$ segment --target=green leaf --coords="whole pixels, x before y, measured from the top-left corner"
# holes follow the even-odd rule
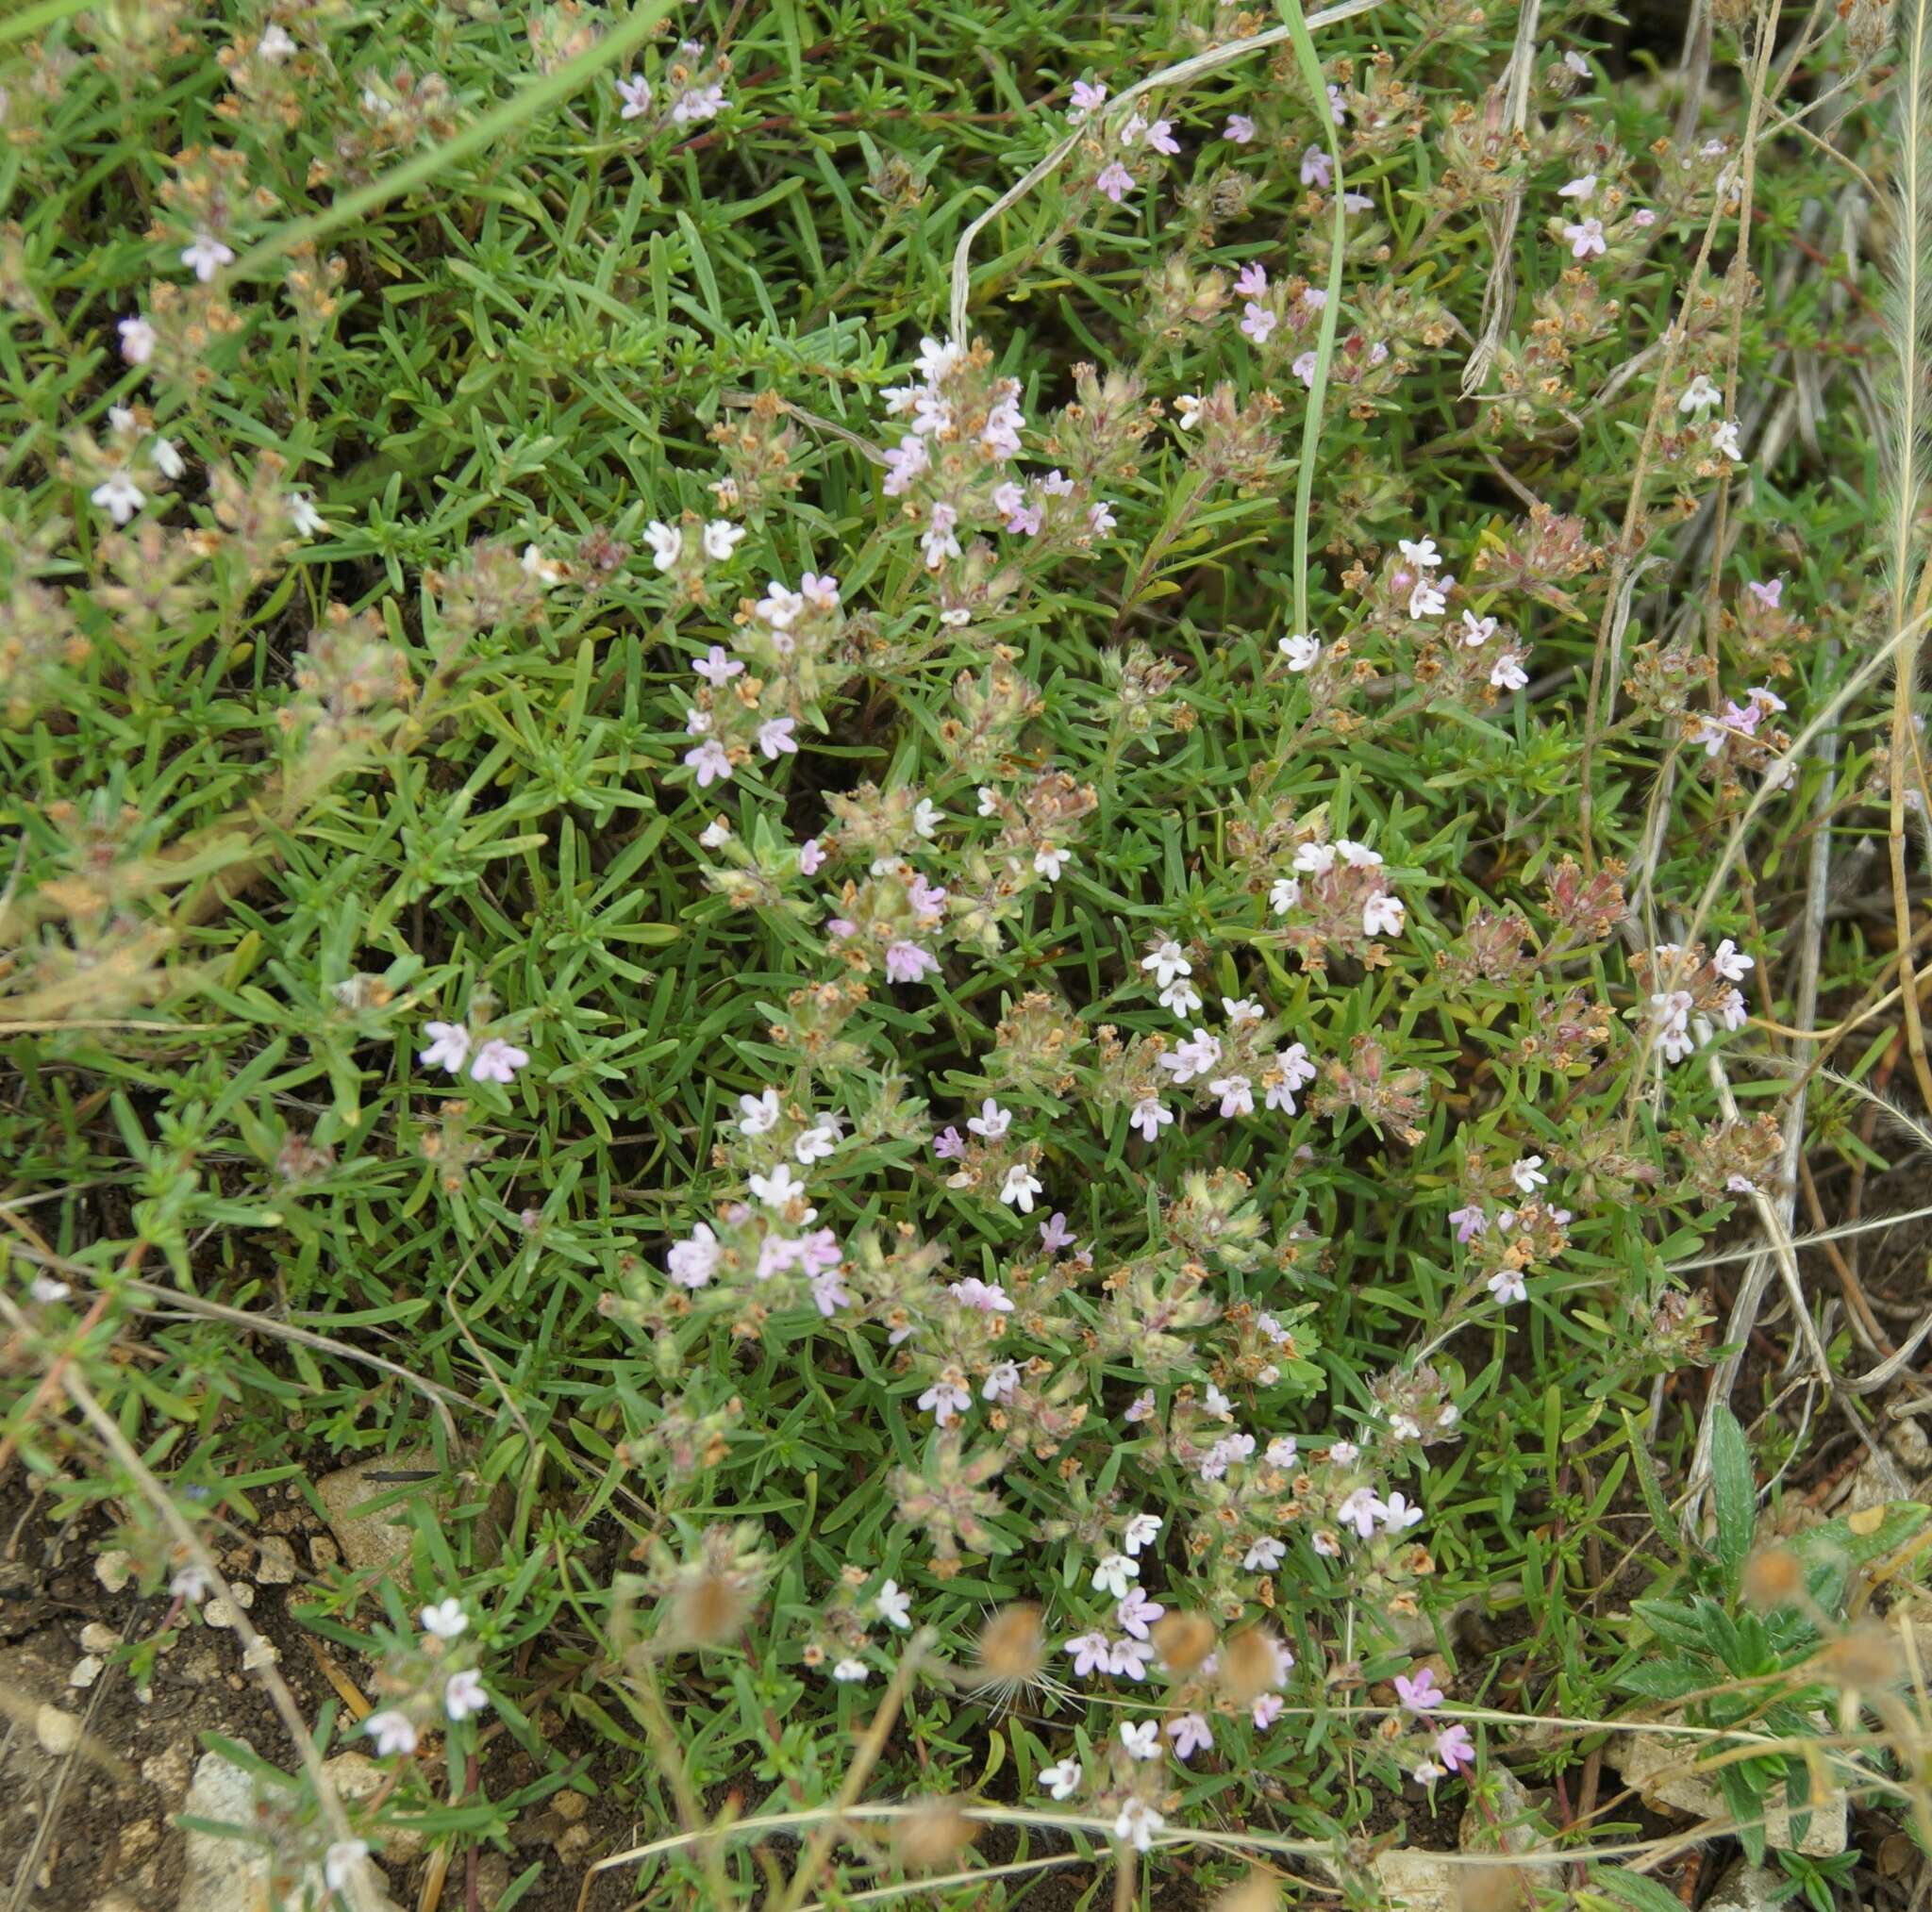
[[[1592,1883],[1611,1898],[1635,1912],[1684,1912],[1676,1895],[1649,1876],[1620,1868],[1599,1867],[1592,1870]]]
[[[1741,1428],[1729,1407],[1721,1404],[1713,1408],[1711,1455],[1712,1494],[1717,1522],[1717,1550],[1727,1590],[1736,1591],[1740,1567],[1751,1547],[1756,1528],[1756,1482],[1750,1453]]]

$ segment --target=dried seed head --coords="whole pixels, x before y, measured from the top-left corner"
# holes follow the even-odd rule
[[[908,1870],[931,1872],[946,1868],[977,1837],[978,1826],[962,1813],[957,1801],[949,1798],[928,1798],[915,1802],[908,1816],[895,1823],[892,1839],[895,1856]]]
[[[718,1644],[735,1636],[748,1614],[750,1603],[746,1588],[735,1575],[707,1572],[692,1576],[680,1585],[671,1604],[667,1630],[668,1638],[681,1648]]]
[[[975,1653],[975,1675],[980,1684],[998,1690],[1024,1688],[1038,1679],[1045,1667],[1046,1654],[1039,1607],[1020,1602],[1001,1608],[991,1617],[980,1633]]]
[[[1745,1562],[1741,1578],[1741,1591],[1746,1601],[1757,1608],[1768,1610],[1793,1604],[1804,1596],[1805,1583],[1802,1563],[1790,1548],[1773,1545],[1756,1550]]]
[[[1154,1626],[1151,1637],[1161,1661],[1168,1669],[1180,1675],[1191,1673],[1213,1651],[1217,1638],[1214,1624],[1207,1616],[1197,1612],[1174,1612],[1165,1617]]]
[[[1214,1912],[1279,1912],[1281,1902],[1278,1882],[1263,1874],[1255,1873],[1224,1891],[1214,1901]]]
[[[1266,1627],[1257,1625],[1245,1629],[1225,1641],[1220,1660],[1220,1678],[1230,1698],[1241,1705],[1248,1705],[1260,1695],[1274,1688],[1280,1683],[1280,1664],[1274,1637]]]
[[[1817,1656],[1816,1665],[1825,1678],[1847,1690],[1869,1691],[1897,1685],[1904,1676],[1904,1657],[1899,1641],[1881,1624],[1869,1622],[1850,1627],[1841,1636],[1826,1644]]]

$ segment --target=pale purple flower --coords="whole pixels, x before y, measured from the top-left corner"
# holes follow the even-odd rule
[[[1746,589],[1762,607],[1773,609],[1780,607],[1784,579],[1780,577],[1768,582],[1747,581]]]
[[[1083,79],[1074,82],[1072,89],[1070,115],[1077,125],[1105,104],[1108,91],[1105,83],[1090,82]]]
[[[1386,1511],[1385,1504],[1367,1487],[1358,1487],[1350,1492],[1335,1510],[1337,1520],[1345,1526],[1352,1527],[1360,1538],[1367,1539],[1373,1536],[1376,1522]]]
[[[1332,161],[1327,152],[1321,147],[1310,145],[1300,159],[1299,174],[1301,184],[1325,190],[1330,186],[1332,178]]]
[[[1186,1760],[1195,1752],[1211,1748],[1212,1735],[1207,1719],[1199,1712],[1191,1712],[1171,1720],[1165,1730],[1174,1742],[1174,1750],[1177,1757]]]
[[[948,1125],[933,1141],[933,1154],[940,1159],[962,1159],[966,1150],[966,1143],[956,1125]]]
[[[1151,1626],[1164,1615],[1165,1608],[1160,1603],[1150,1600],[1137,1585],[1119,1600],[1116,1610],[1116,1623],[1130,1637],[1143,1640],[1149,1638]]]
[[[1424,1713],[1441,1705],[1445,1696],[1436,1684],[1433,1671],[1425,1667],[1413,1678],[1407,1675],[1396,1675],[1394,1685],[1399,1698],[1405,1708],[1417,1713]]]
[[[1598,181],[1597,175],[1591,172],[1573,178],[1558,189],[1557,197],[1581,200],[1590,198],[1595,191]]]
[[[480,1045],[470,1067],[472,1080],[507,1084],[514,1080],[515,1074],[530,1061],[528,1051],[500,1039],[491,1039]]]
[[[808,877],[814,875],[827,859],[826,854],[816,838],[806,840],[798,848],[798,866],[801,873]]]
[[[1394,1533],[1406,1531],[1419,1523],[1424,1519],[1424,1511],[1419,1505],[1409,1503],[1402,1492],[1398,1490],[1389,1495],[1382,1518],[1385,1531]]]
[[[1280,1717],[1286,1704],[1278,1694],[1265,1693],[1257,1697],[1251,1706],[1251,1716],[1255,1728],[1264,1731],[1270,1728]]]
[[[928,973],[937,971],[940,966],[937,958],[924,947],[905,939],[897,939],[887,947],[885,962],[887,980],[901,984],[918,983]]]
[[[1208,1084],[1209,1092],[1220,1097],[1219,1111],[1223,1120],[1250,1115],[1254,1112],[1254,1098],[1250,1079],[1245,1075],[1235,1074],[1218,1078]]]
[[[1112,1828],[1115,1839],[1131,1845],[1135,1851],[1144,1853],[1150,1850],[1155,1837],[1165,1828],[1165,1819],[1158,1809],[1136,1797],[1129,1797],[1123,1803]]]
[[[1129,1118],[1129,1125],[1139,1129],[1145,1140],[1150,1143],[1156,1141],[1162,1127],[1173,1123],[1174,1117],[1156,1097],[1144,1097],[1135,1104]]]
[[[1272,1536],[1263,1536],[1256,1540],[1245,1553],[1242,1563],[1244,1569],[1251,1571],[1273,1572],[1278,1568],[1286,1553],[1285,1544],[1278,1538]]]
[[[1443,590],[1434,579],[1424,576],[1417,578],[1408,599],[1408,614],[1412,621],[1441,616],[1446,607],[1446,597]]]
[[[1633,211],[1631,218],[1632,224],[1639,228],[1647,228],[1655,224],[1657,217],[1655,211],[1646,208],[1640,208]]]
[[[1224,131],[1224,138],[1236,144],[1245,144],[1251,142],[1256,136],[1256,125],[1252,118],[1240,114],[1230,114],[1227,119]]]
[[[1514,653],[1505,653],[1493,665],[1489,674],[1489,681],[1491,687],[1512,692],[1522,690],[1528,684],[1528,677],[1520,657]]]
[[[696,784],[701,790],[714,781],[730,780],[734,774],[732,763],[726,751],[716,738],[706,738],[693,749],[685,755],[682,762],[693,772]]]
[[[1090,506],[1088,512],[1088,523],[1090,534],[1098,537],[1105,536],[1113,531],[1117,524],[1117,518],[1106,501],[1097,501]]]
[[[1700,373],[1690,382],[1677,403],[1677,410],[1687,413],[1694,411],[1701,416],[1723,403],[1723,393],[1707,374]]]
[[[641,117],[651,108],[652,91],[648,78],[634,73],[627,77],[616,80],[616,89],[622,102],[620,117],[626,122]]]
[[[1154,1655],[1152,1643],[1124,1637],[1112,1642],[1109,1649],[1108,1671],[1114,1674],[1138,1680],[1144,1679],[1147,1668]]]
[[[1074,1675],[1082,1677],[1109,1671],[1110,1644],[1108,1638],[1096,1631],[1068,1639],[1062,1650],[1074,1659]]]
[[[1749,971],[1755,967],[1755,960],[1738,950],[1732,939],[1725,938],[1719,944],[1711,958],[1711,967],[1718,975],[1730,982],[1741,982]]]
[[[1740,439],[1740,421],[1728,420],[1714,427],[1712,433],[1712,448],[1733,463],[1744,463]]]
[[[1074,1244],[1078,1238],[1067,1224],[1067,1219],[1063,1211],[1057,1211],[1039,1226],[1042,1251],[1048,1254],[1058,1254],[1060,1250]]]
[[[1450,1772],[1474,1764],[1474,1750],[1467,1729],[1461,1722],[1455,1722],[1436,1736],[1433,1746],[1435,1755]]]
[[[1245,306],[1243,318],[1239,329],[1257,344],[1264,344],[1279,324],[1277,314],[1251,299]]]
[[[789,717],[767,721],[759,725],[757,735],[759,748],[768,760],[774,760],[784,754],[796,754],[798,747],[793,736],[796,721]]]
[[[725,108],[726,97],[722,86],[715,84],[707,87],[690,89],[679,95],[672,109],[672,118],[675,124],[682,125],[708,121],[715,118]]]
[[[1574,258],[1580,260],[1606,254],[1607,248],[1601,219],[1590,217],[1580,222],[1567,224],[1562,229],[1562,237],[1570,242]]]
[[[696,660],[692,667],[695,673],[715,687],[720,687],[744,671],[743,661],[728,656],[720,645],[712,644],[704,657]]]
[[[1163,119],[1153,122],[1145,130],[1144,143],[1156,152],[1168,157],[1177,155],[1180,150],[1179,142],[1174,138],[1169,121]]]
[[[989,1314],[1013,1312],[1014,1304],[998,1282],[990,1284],[977,1277],[969,1276],[948,1285],[948,1292],[963,1305]]]
[[[721,1251],[717,1239],[708,1224],[696,1223],[690,1237],[672,1245],[667,1257],[667,1272],[677,1285],[694,1290],[707,1285],[714,1274]]]
[[[1095,184],[1098,190],[1116,205],[1120,204],[1126,193],[1134,190],[1136,183],[1132,175],[1117,160],[1109,163],[1097,177]]]
[[[1485,1233],[1488,1226],[1488,1218],[1480,1206],[1472,1203],[1450,1213],[1447,1219],[1452,1226],[1457,1242],[1465,1245]]]

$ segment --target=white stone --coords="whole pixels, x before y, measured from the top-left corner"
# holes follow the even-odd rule
[[[104,1669],[104,1661],[92,1654],[87,1654],[75,1662],[68,1674],[68,1683],[71,1688],[84,1689],[92,1688],[98,1679]]]
[[[1607,1760],[1651,1807],[1728,1823],[1729,1809],[1714,1783],[1692,1769],[1700,1750],[1717,1742],[1683,1739],[1665,1733],[1616,1735],[1606,1748]],[[1842,1793],[1808,1803],[1807,1829],[1802,1839],[1793,1840],[1791,1818],[1780,1790],[1766,1801],[1765,1834],[1768,1844],[1774,1850],[1793,1850],[1812,1857],[1831,1856],[1845,1850],[1847,1839],[1846,1807]],[[1682,1723],[1679,1719],[1658,1723]]]
[[[79,1720],[51,1704],[42,1704],[34,1714],[36,1737],[43,1750],[54,1756],[64,1756],[78,1744],[83,1734]]]

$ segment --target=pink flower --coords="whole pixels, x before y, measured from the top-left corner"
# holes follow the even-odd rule
[[[1422,1713],[1433,1709],[1442,1703],[1444,1695],[1436,1686],[1433,1671],[1426,1667],[1414,1678],[1405,1675],[1397,1675],[1394,1684],[1402,1704],[1413,1712]]]
[[[1185,1761],[1194,1752],[1210,1748],[1212,1744],[1212,1736],[1208,1721],[1200,1713],[1189,1713],[1170,1721],[1165,1731],[1173,1740],[1175,1755]]]
[[[919,982],[927,974],[940,967],[936,957],[922,946],[900,939],[890,944],[886,953],[886,973],[889,981],[907,984]]]
[[[1108,87],[1103,83],[1091,83],[1084,79],[1074,82],[1072,91],[1071,115],[1078,123],[1098,109],[1108,98]]]
[[[799,846],[798,863],[801,873],[808,877],[815,874],[827,859],[826,854],[816,838],[808,840]]]
[[[1474,1764],[1474,1751],[1466,1727],[1457,1721],[1437,1735],[1433,1744],[1434,1754],[1450,1772]]]
[[[1254,1726],[1258,1730],[1267,1730],[1278,1720],[1284,1709],[1284,1702],[1277,1693],[1263,1693],[1253,1702],[1251,1712]]]
[[[1238,295],[1250,299],[1257,298],[1266,292],[1268,286],[1267,270],[1257,261],[1253,261],[1243,268],[1236,282],[1235,290]]]
[[[977,1277],[967,1277],[948,1285],[948,1292],[964,1305],[990,1314],[1013,1312],[1014,1304],[998,1283],[989,1284]]]
[[[1780,607],[1783,578],[1779,577],[1769,582],[1748,581],[1746,588],[1764,608],[1776,608]]]
[[[964,1157],[966,1144],[957,1126],[950,1125],[934,1139],[933,1148],[935,1156],[941,1159],[959,1159]]]
[[[1075,1676],[1086,1676],[1108,1671],[1110,1648],[1108,1638],[1097,1631],[1072,1638],[1065,1642],[1063,1651],[1074,1658]]]
[[[530,1059],[528,1052],[500,1039],[492,1039],[480,1046],[471,1065],[470,1073],[474,1080],[508,1084]]]
[[[1097,189],[1114,204],[1119,205],[1125,194],[1134,190],[1136,183],[1131,174],[1118,161],[1112,161],[1099,175],[1095,182]]]

